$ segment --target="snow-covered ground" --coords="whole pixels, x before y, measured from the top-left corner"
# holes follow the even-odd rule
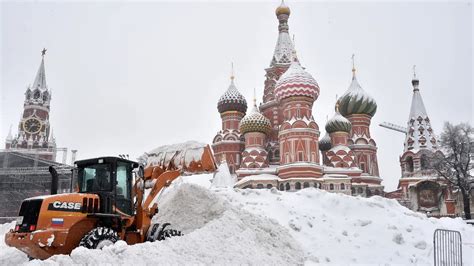
[[[3,235],[13,224],[0,225],[0,265],[14,265],[22,263],[55,265],[86,264],[132,264],[137,265],[154,263],[165,264],[212,264],[216,265],[239,264],[319,264],[356,265],[360,264],[391,265],[431,265],[433,261],[433,250],[432,237],[435,229],[442,228],[461,231],[464,244],[463,249],[464,265],[474,265],[474,228],[465,224],[461,219],[434,219],[411,211],[399,205],[396,201],[379,197],[362,198],[330,193],[312,188],[305,189],[297,192],[282,192],[275,190],[241,190],[229,188],[210,189],[212,175],[186,176],[171,186],[160,199],[160,215],[157,220],[171,222],[174,228],[182,230],[185,235],[160,242],[146,243],[128,246],[122,241],[101,250],[89,250],[77,247],[70,256],[55,256],[45,261],[28,261],[25,255],[15,249],[6,247],[3,241]]]

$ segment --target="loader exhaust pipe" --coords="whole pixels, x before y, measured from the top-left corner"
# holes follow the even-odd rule
[[[56,170],[53,166],[49,166],[49,169],[48,169],[50,173],[52,178],[51,183],[51,195],[57,194],[58,186],[58,175]]]

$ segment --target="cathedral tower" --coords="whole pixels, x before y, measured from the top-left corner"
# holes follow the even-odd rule
[[[242,161],[240,169],[246,169],[265,168],[269,166],[268,163],[267,152],[265,149],[266,136],[271,130],[271,122],[259,112],[256,104],[256,100],[254,97],[254,106],[251,112],[242,119],[240,126],[240,132],[245,136],[245,149],[242,155]],[[239,178],[241,175],[239,172]]]
[[[336,111],[334,116],[327,122],[325,127],[326,131],[330,136],[332,146],[325,154],[327,158],[327,165],[333,167],[344,168],[348,168],[355,167],[355,163],[354,154],[352,150],[348,147],[348,142],[349,134],[351,130],[352,126],[349,120],[343,117],[339,112],[339,103],[336,103]]]
[[[6,141],[6,149],[16,150],[23,153],[38,154],[40,158],[54,161],[56,156],[56,145],[55,140],[52,135],[49,119],[51,96],[51,92],[47,86],[45,73],[44,58],[47,49],[43,49],[42,54],[42,59],[39,68],[32,86],[28,86],[25,95],[23,114],[18,126],[18,134],[14,137],[10,133]]]
[[[348,89],[339,99],[340,104],[339,107],[340,114],[347,118],[351,122],[352,126],[348,141],[349,147],[354,153],[356,157],[356,164],[363,172],[361,179],[363,179],[362,182],[371,183],[380,185],[382,180],[379,176],[378,162],[377,157],[377,148],[375,140],[371,137],[370,128],[371,120],[377,109],[377,105],[374,99],[369,94],[364,91],[358,82],[355,73],[355,68],[353,62],[352,77],[352,81]]]
[[[245,144],[239,130],[239,125],[247,110],[247,103],[245,99],[235,86],[234,81],[234,75],[232,72],[230,84],[227,90],[220,98],[217,105],[222,121],[222,127],[221,129],[214,138],[212,146],[217,163],[224,160],[228,163],[230,172],[233,174],[238,169],[241,162],[241,152],[244,150]]]
[[[276,84],[275,89],[275,97],[281,107],[283,116],[283,121],[279,129],[280,158],[279,177],[284,178],[297,177],[301,178],[310,177],[320,177],[322,174],[322,168],[319,164],[319,151],[318,146],[319,128],[312,115],[312,108],[314,101],[318,98],[320,89],[315,79],[307,72],[302,67],[294,54],[292,64],[288,69],[280,78]]]
[[[279,23],[278,29],[279,33],[276,45],[269,68],[265,69],[266,73],[265,76],[263,102],[260,106],[260,110],[263,115],[269,119],[272,125],[272,130],[268,137],[267,150],[269,153],[269,158],[270,164],[278,164],[280,161],[280,153],[278,139],[278,127],[283,121],[282,110],[275,97],[275,87],[276,83],[284,72],[288,69],[292,61],[297,60],[296,55],[294,52],[294,46],[289,33],[288,20],[291,12],[288,6],[287,7],[283,0],[280,5],[276,10],[275,13]]]
[[[412,80],[413,92],[410,112],[407,124],[407,132],[404,144],[404,153],[400,158],[400,162],[402,170],[402,178],[405,177],[425,176],[434,175],[434,171],[430,169],[428,161],[431,154],[438,150],[437,141],[422,99],[419,88],[419,82],[415,74]]]

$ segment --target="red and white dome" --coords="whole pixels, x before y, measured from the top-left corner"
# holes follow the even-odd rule
[[[275,86],[275,98],[279,101],[286,98],[297,96],[304,96],[312,98],[314,102],[318,97],[320,91],[319,86],[316,81],[309,73],[305,71],[297,61],[294,61],[287,70],[280,78],[277,82]]]

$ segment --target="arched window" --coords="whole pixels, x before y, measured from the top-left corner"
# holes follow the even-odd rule
[[[314,185],[315,188],[318,188],[318,183],[315,182]]]
[[[413,172],[414,168],[413,159],[412,157],[407,157],[405,164],[405,170],[408,172]]]
[[[429,159],[427,155],[426,154],[422,154],[420,158],[420,162],[421,170],[424,170],[429,169]]]
[[[286,183],[285,188],[285,190],[290,190],[290,184],[288,183]]]
[[[284,189],[284,185],[282,182],[279,186],[279,188],[282,192]]]
[[[296,182],[295,184],[295,188],[296,190],[300,190],[301,188],[301,183],[300,182]]]
[[[363,190],[360,186],[358,189],[358,194],[363,194]]]
[[[301,161],[299,162],[304,161],[304,155],[302,151],[299,151],[298,154],[298,161]]]
[[[354,187],[351,188],[351,193],[354,195],[356,192]]]
[[[245,189],[252,189],[253,188],[252,185],[248,185],[243,188]]]
[[[334,190],[334,185],[331,183],[329,186],[330,191],[331,190]]]
[[[257,184],[257,187],[255,188],[259,189],[263,189],[264,188],[263,184]]]
[[[374,192],[374,195],[380,195],[380,192],[377,188]]]
[[[304,188],[308,188],[309,187],[309,183],[308,182],[304,182],[303,185]]]
[[[346,184],[342,183],[340,185],[340,190],[345,190],[345,185]]]
[[[267,186],[267,189],[271,189],[273,187],[272,184],[267,184],[266,188]]]

